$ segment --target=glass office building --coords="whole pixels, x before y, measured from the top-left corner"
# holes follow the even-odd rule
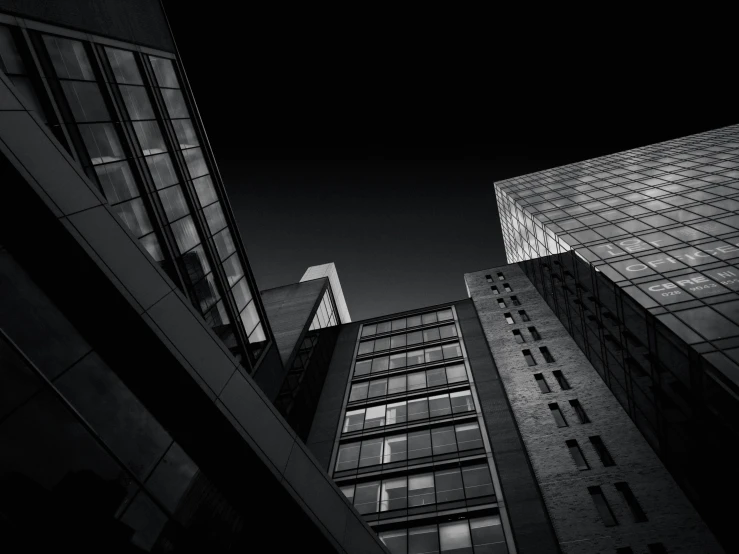
[[[14,17],[0,15],[0,67],[87,176],[98,187],[122,222],[193,304],[215,332],[250,371],[256,366],[268,343],[270,334],[231,210],[180,62],[170,51],[162,51],[46,25],[28,25]]]
[[[724,483],[731,466],[725,455],[728,445],[739,445],[739,421],[737,415],[739,387],[739,232],[739,126],[734,126],[503,181],[495,185],[508,261],[518,262],[704,517],[721,541],[731,536],[733,523],[721,506],[721,497],[735,485]]]

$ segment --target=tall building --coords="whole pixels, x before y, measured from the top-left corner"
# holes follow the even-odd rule
[[[517,262],[715,533],[731,551],[737,548],[731,513],[725,509],[726,497],[738,492],[736,483],[726,478],[732,471],[731,457],[726,455],[738,444],[739,342],[739,274],[736,263],[739,251],[739,125],[503,181],[495,185],[508,262]]]
[[[0,5],[0,435],[0,549],[4,552],[238,552],[249,551],[384,552],[382,543],[352,507],[281,414],[310,413],[319,372],[293,379],[297,369],[318,366],[325,353],[323,332],[339,322],[329,287],[332,274],[301,284],[318,294],[304,316],[317,324],[306,323],[295,355],[283,365],[281,344],[272,333],[176,48],[159,2],[148,0],[105,2],[61,0],[57,2],[1,0]],[[271,394],[294,391],[292,404],[273,406]]]

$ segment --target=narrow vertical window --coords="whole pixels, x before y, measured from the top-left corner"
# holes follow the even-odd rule
[[[606,527],[616,526],[618,524],[612,511],[600,487],[598,486],[592,486],[587,488],[599,513]]]
[[[526,361],[529,366],[535,366],[536,362],[533,356],[530,351],[530,350],[526,349],[521,351]]]
[[[517,297],[518,296],[511,296],[510,298],[513,305],[516,306],[520,306],[521,304]]]
[[[485,275],[486,280],[488,283],[492,283],[493,281],[492,276],[488,274],[489,275]]]
[[[649,520],[641,507],[632,491],[627,483],[623,482],[615,483],[615,487],[622,495],[630,509],[635,522],[645,522]]]
[[[547,363],[552,363],[555,361],[553,357],[549,351],[547,347],[540,347],[539,349],[542,355]]]
[[[508,292],[512,292],[512,289],[508,283],[504,283],[503,286],[505,291]]]
[[[498,295],[499,294],[499,290],[498,290],[497,286],[494,285],[490,287],[494,295]]]
[[[589,439],[600,459],[604,467],[607,467],[616,465],[615,462],[607,449],[600,436],[593,436],[588,438]]]
[[[552,413],[552,415],[558,427],[564,427],[568,426],[568,425],[557,403],[550,403],[549,407]]]
[[[666,549],[662,543],[652,543],[647,545],[649,550],[649,554],[667,554],[667,550]]]
[[[535,341],[541,340],[541,337],[539,333],[535,327],[528,327],[528,330]]]
[[[547,393],[551,392],[551,391],[544,377],[541,373],[537,373],[539,374],[534,374],[534,376],[539,387],[542,393]]]
[[[512,331],[515,341],[520,344],[525,342],[523,336],[520,331],[516,329]]]
[[[504,317],[507,323],[509,324],[513,324],[515,323],[510,313],[504,313]]]
[[[522,321],[528,322],[530,320],[525,310],[519,310],[518,312],[522,319]]]
[[[507,307],[505,302],[504,299],[500,298],[497,300],[499,308],[505,308]]]
[[[552,372],[559,385],[562,390],[567,390],[571,389],[571,387],[560,369]]]
[[[503,281],[505,278],[502,272],[497,272],[497,274],[498,280]]]
[[[582,471],[590,469],[588,464],[576,440],[567,440],[566,444],[569,450],[578,469]]]
[[[582,406],[577,399],[573,400],[568,401],[572,407],[575,411],[581,424],[590,423],[590,421]]]

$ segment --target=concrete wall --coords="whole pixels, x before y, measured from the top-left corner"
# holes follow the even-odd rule
[[[613,552],[618,548],[630,546],[635,553],[646,552],[648,543],[662,543],[670,553],[718,553],[722,550],[651,448],[579,348],[518,266],[510,265],[466,274],[465,280],[479,316],[532,467],[540,486],[547,509],[563,552],[570,554]],[[593,503],[587,488],[596,485],[601,487],[618,522],[617,526],[606,528]],[[647,522],[637,523],[619,492],[613,487],[616,482],[627,482],[648,518]],[[600,436],[616,462],[615,466],[604,468],[588,438],[596,435]],[[576,439],[591,469],[584,471],[578,470],[565,442]],[[548,403],[558,402],[569,426],[560,428],[555,425]],[[592,422],[581,425],[569,403],[570,399],[578,399]],[[561,370],[571,386],[570,390],[561,390],[552,374],[552,370]],[[534,373],[542,373],[552,392],[542,394],[534,378]],[[524,348],[532,350],[537,366],[529,367],[521,353]],[[502,294],[494,296],[485,275],[492,274]],[[540,346],[547,346],[556,361],[547,364],[539,350]],[[512,294],[503,292],[502,282],[495,277],[500,270],[513,290]],[[520,329],[527,343],[517,344],[512,334],[513,329]],[[535,326],[542,338],[535,342],[527,330],[528,326]],[[515,325],[506,324],[503,312],[512,312]],[[531,322],[522,322],[518,310],[527,311]],[[502,296],[509,307],[501,309],[496,300]],[[512,306],[510,295],[517,296],[522,306]]]

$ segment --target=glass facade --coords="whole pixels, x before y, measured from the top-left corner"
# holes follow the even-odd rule
[[[359,334],[352,372],[334,454],[333,476],[340,488],[394,554],[430,552],[507,553],[508,549],[494,484],[497,480],[491,460],[491,454],[455,312],[451,307],[362,325]]]
[[[268,342],[268,330],[252,277],[210,152],[177,61],[169,54],[144,53],[135,44],[127,48],[69,38],[61,28],[58,35],[0,25],[0,69],[5,71],[38,114],[98,188],[125,226],[182,290],[220,338],[247,368],[253,368]]]
[[[608,277],[631,298],[671,329],[687,343],[695,347],[739,389],[739,214],[739,125],[503,181],[495,185],[508,260],[512,263],[572,251]]]

